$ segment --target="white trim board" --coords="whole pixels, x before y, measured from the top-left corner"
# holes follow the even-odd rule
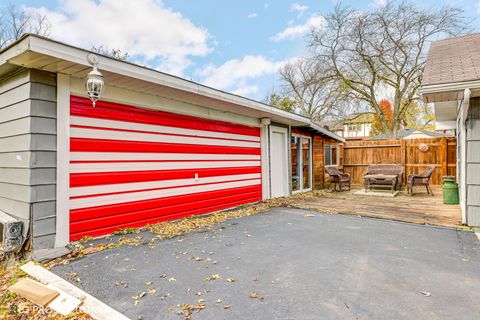
[[[56,227],[55,247],[62,247],[69,243],[69,204],[69,180],[70,158],[70,76],[62,74],[57,74],[57,103],[56,107],[57,113],[57,148],[56,153],[57,157],[56,162]]]

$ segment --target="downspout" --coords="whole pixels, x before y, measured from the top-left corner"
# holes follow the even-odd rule
[[[471,90],[467,87],[464,91],[464,96],[463,103],[460,115],[461,129],[460,135],[461,137],[461,156],[460,193],[460,203],[462,215],[462,223],[468,225],[467,216],[467,208],[466,204],[467,198],[467,189],[466,185],[467,169],[467,165],[466,161],[467,155],[467,128],[466,123],[468,115],[471,94]]]

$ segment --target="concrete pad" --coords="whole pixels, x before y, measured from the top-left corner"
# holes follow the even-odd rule
[[[389,190],[370,190],[366,192],[364,191],[366,190],[362,189],[355,192],[353,193],[356,195],[368,196],[383,197],[394,197],[398,195],[399,193],[399,191],[394,191],[393,193]]]

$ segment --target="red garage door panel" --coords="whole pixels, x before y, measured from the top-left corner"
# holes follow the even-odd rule
[[[71,96],[70,185],[70,241],[77,240],[87,235],[94,236],[107,234],[119,228],[140,226],[165,220],[175,219],[195,214],[201,214],[261,200],[260,129],[253,127],[233,124],[103,102],[99,102],[93,109],[89,100]]]

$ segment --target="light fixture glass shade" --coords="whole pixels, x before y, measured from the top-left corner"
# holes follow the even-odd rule
[[[96,101],[100,99],[103,94],[105,90],[105,86],[104,79],[103,75],[98,71],[96,66],[94,66],[92,71],[89,72],[86,79],[85,86],[88,95],[92,102],[94,108],[96,104]]]

